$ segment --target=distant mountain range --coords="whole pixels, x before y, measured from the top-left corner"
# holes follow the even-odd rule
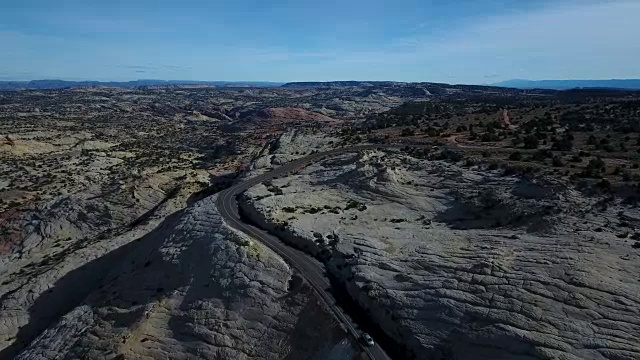
[[[202,81],[180,80],[154,80],[138,80],[123,82],[45,80],[19,81],[0,81],[0,91],[31,90],[37,90],[103,86],[108,87],[131,88],[146,86],[191,85],[233,87],[276,87],[280,86],[288,88],[337,87],[382,86],[386,87],[400,85],[409,83],[386,81],[341,81],[319,82],[290,82],[292,83],[249,81]],[[525,89],[541,89],[564,90],[579,88],[594,88],[640,90],[640,79],[583,80],[527,80],[515,79],[487,85],[497,87]],[[433,83],[415,83],[419,84],[446,85]]]
[[[58,89],[82,87],[104,86],[109,87],[131,88],[145,86],[187,85],[229,86],[259,86],[263,87],[280,86],[284,83],[268,82],[260,82],[240,81],[236,82],[222,81],[201,81],[179,80],[139,80],[123,82],[80,81],[50,80],[33,80],[31,81],[0,81],[0,91],[25,90],[31,90]]]
[[[523,89],[532,89],[536,88],[543,89],[548,89],[563,90],[579,88],[596,88],[619,89],[627,89],[640,90],[640,79],[621,79],[599,80],[537,80],[539,81],[515,79],[492,84],[490,85],[494,86],[518,88]]]
[[[306,88],[329,87],[349,87],[372,86],[392,86],[396,84],[405,84],[407,83],[388,81],[329,81],[325,82],[292,82],[282,85],[282,87],[291,88]]]

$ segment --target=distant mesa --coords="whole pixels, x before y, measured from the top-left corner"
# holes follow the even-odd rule
[[[204,81],[182,80],[140,80],[123,82],[83,81],[49,80],[13,81],[0,81],[0,91],[31,90],[46,90],[85,87],[98,87],[102,86],[107,87],[128,88],[132,88],[150,86],[158,86],[179,85],[186,86],[191,85],[233,87],[270,87],[282,85],[284,83],[270,82],[263,82],[239,81],[235,82],[227,81]]]
[[[536,81],[530,80],[514,79],[492,84],[490,85],[494,86],[527,89],[543,89],[564,90],[580,88],[620,89],[631,90],[640,90],[640,79],[620,79],[598,80],[540,80]]]
[[[588,89],[594,88],[605,89],[640,90],[640,79],[583,80],[537,80],[539,81],[517,79],[486,85],[466,85],[462,84],[454,85],[441,83],[423,82],[365,81],[295,82],[284,83],[278,82],[244,81],[205,81],[183,80],[141,80],[121,82],[113,81],[77,81],[55,80],[9,81],[0,81],[0,91],[35,90],[46,90],[88,87],[102,87],[131,88],[165,86],[204,87],[279,87],[293,89],[326,88],[353,88],[357,87],[374,89],[379,88],[392,88],[397,89],[417,86],[421,87],[416,94],[425,94],[424,88],[430,93],[437,92],[445,87],[451,89],[459,89],[483,91],[495,91],[495,87],[522,89],[542,89],[555,90]]]
[[[514,79],[483,86],[477,86],[477,89],[489,90],[489,87],[499,87],[525,89],[537,89],[564,90],[586,88],[615,89],[636,90],[640,90],[640,79],[621,79],[599,80],[540,80],[536,81],[532,80]],[[440,83],[422,82],[408,83],[404,82],[382,81],[330,81],[328,82],[293,82],[282,85],[285,88],[328,88],[351,87],[389,87],[400,86],[410,84],[419,84],[429,86],[474,86],[472,85],[452,85]]]
[[[402,82],[384,81],[331,81],[327,82],[292,82],[284,84],[282,87],[289,88],[306,88],[329,87],[353,87],[376,86],[391,86],[401,84],[407,84]]]

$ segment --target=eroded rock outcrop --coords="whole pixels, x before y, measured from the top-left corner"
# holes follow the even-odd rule
[[[351,296],[372,316],[385,332],[405,348],[407,358],[515,359],[640,359],[640,282],[637,274],[640,258],[633,235],[640,227],[640,211],[614,200],[602,207],[603,199],[586,197],[562,184],[543,179],[523,180],[478,166],[470,168],[440,161],[419,160],[402,154],[376,151],[366,151],[329,159],[307,167],[298,174],[255,186],[246,193],[243,206],[251,216],[286,235],[285,239],[302,248],[321,249],[331,253],[327,268],[343,281]]]
[[[311,122],[338,123],[342,121],[334,119],[323,114],[305,109],[292,107],[286,107],[282,108],[269,108],[259,111],[257,116],[268,119],[276,119],[281,121],[286,120],[295,120]]]
[[[39,295],[28,309],[27,322],[18,331],[12,344],[0,353],[3,357],[14,355],[19,359],[47,359],[57,355],[69,358],[167,358],[176,359],[197,358],[220,359],[350,359],[356,354],[353,347],[346,339],[346,333],[320,304],[313,292],[282,260],[268,249],[226,226],[216,210],[214,196],[202,200],[165,220],[162,225],[143,237],[120,247],[68,273],[51,285],[50,290]],[[3,309],[7,310],[8,304],[21,302],[17,291],[3,295]],[[51,321],[50,325],[39,331],[45,321]],[[61,314],[60,306],[69,308]]]

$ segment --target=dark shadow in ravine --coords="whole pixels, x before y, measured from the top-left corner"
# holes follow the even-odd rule
[[[361,306],[349,293],[343,282],[328,274],[331,285],[330,291],[337,303],[344,312],[346,314],[357,323],[362,330],[370,334],[392,359],[411,359],[415,357],[406,346],[397,342],[391,337],[385,333],[381,326],[374,321],[373,317],[368,310]]]

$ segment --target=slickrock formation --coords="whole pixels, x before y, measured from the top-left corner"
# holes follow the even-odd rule
[[[152,359],[157,358],[184,359],[189,358],[232,359],[352,359],[356,351],[346,339],[346,333],[320,304],[310,287],[277,256],[265,247],[226,226],[215,208],[215,196],[205,199],[167,218],[158,228],[141,238],[121,246],[67,273],[51,284],[40,282],[47,279],[46,274],[33,277],[31,282],[2,295],[3,334],[19,325],[15,338],[5,340],[5,347],[0,354],[5,359],[17,354],[16,359],[47,359],[57,356],[72,358]],[[19,317],[11,316],[25,310],[26,314]],[[65,267],[59,266],[56,271],[64,271]]]
[[[330,271],[343,281],[349,293],[396,342],[406,348],[407,358],[507,359],[640,359],[640,250],[637,245],[640,211],[615,200],[586,196],[559,183],[544,179],[528,180],[504,175],[501,170],[488,171],[484,166],[467,167],[442,161],[417,159],[397,152],[365,151],[325,160],[307,167],[298,174],[255,186],[246,193],[241,206],[252,219],[297,246],[326,259]],[[281,142],[278,153],[288,153],[286,142]]]

